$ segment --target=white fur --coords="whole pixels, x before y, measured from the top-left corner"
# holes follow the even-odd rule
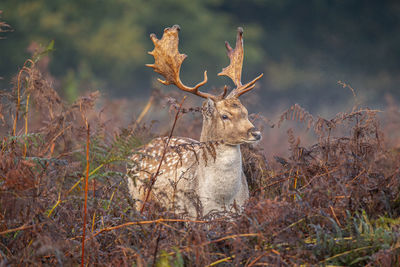
[[[243,183],[242,161],[241,157],[240,146],[221,145],[217,147],[215,161],[211,158],[206,161],[202,160],[198,169],[199,181],[197,192],[203,207],[203,214],[207,214],[212,211],[230,210],[235,201],[238,205],[242,205],[248,198],[248,186],[245,178]]]

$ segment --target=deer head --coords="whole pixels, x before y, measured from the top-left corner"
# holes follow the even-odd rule
[[[155,60],[155,64],[147,64],[146,66],[153,68],[155,72],[161,74],[166,80],[157,79],[162,83],[166,85],[173,84],[182,90],[207,99],[203,104],[203,127],[200,141],[224,141],[225,144],[232,145],[236,145],[255,142],[261,139],[261,134],[248,119],[248,110],[243,106],[238,98],[243,94],[253,89],[256,83],[263,75],[263,73],[251,81],[243,85],[241,81],[243,58],[243,29],[239,27],[238,30],[235,49],[232,49],[228,42],[225,43],[230,61],[230,65],[223,69],[218,75],[228,76],[234,83],[236,87],[227,95],[227,86],[224,86],[224,91],[219,95],[214,95],[200,91],[199,88],[207,83],[207,71],[204,72],[204,80],[193,87],[185,86],[180,79],[180,69],[183,62],[187,55],[179,53],[178,48],[179,40],[178,33],[180,28],[177,24],[172,27],[165,29],[163,36],[159,41],[154,34],[149,35],[155,47],[149,54],[153,56]]]

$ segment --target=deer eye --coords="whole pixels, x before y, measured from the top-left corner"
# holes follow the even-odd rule
[[[227,115],[223,115],[221,116],[223,120],[225,120],[229,119]]]

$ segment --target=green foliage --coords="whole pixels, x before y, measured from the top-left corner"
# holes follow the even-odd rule
[[[72,103],[76,100],[79,95],[79,86],[78,79],[76,76],[75,72],[71,69],[66,73],[66,75],[63,80],[64,88],[65,99],[66,99],[68,103]]]
[[[33,56],[32,55],[32,60],[36,63],[44,56],[45,56],[54,51],[54,40],[51,40],[47,46],[46,47],[42,47],[40,44],[40,47],[37,52],[36,50]]]
[[[38,147],[44,144],[43,136],[39,133],[30,133],[26,134],[22,134],[18,136],[7,136],[3,141],[1,145],[5,147],[14,144],[21,147],[22,148],[25,144],[29,143],[34,146]]]
[[[312,251],[317,258],[321,259],[320,264],[327,264],[353,266],[364,266],[370,260],[372,255],[377,251],[391,248],[397,242],[397,233],[395,228],[396,224],[391,224],[393,221],[383,217],[375,223],[372,224],[364,210],[361,214],[357,214],[353,216],[347,213],[347,223],[344,227],[340,227],[332,218],[327,218],[333,226],[333,230],[327,228],[320,225],[311,225],[314,229],[316,238],[312,240],[313,246]]]
[[[156,264],[157,267],[170,267],[172,266],[177,267],[181,267],[185,266],[184,263],[184,261],[182,255],[179,251],[179,250],[175,248],[175,254],[176,255],[172,256],[165,251],[162,251],[160,256]]]
[[[90,148],[89,181],[94,179],[103,183],[108,183],[111,181],[115,181],[110,185],[114,189],[119,187],[126,182],[124,182],[125,172],[124,172],[126,163],[129,162],[129,157],[135,149],[147,141],[146,139],[128,129],[121,129],[121,133],[116,136],[110,141],[106,140],[102,132],[98,132],[91,135]],[[81,169],[85,171],[86,165],[86,152],[82,149],[81,149],[74,152],[74,156],[81,164]],[[76,187],[82,181],[86,174],[82,171],[73,173],[73,176],[82,177],[73,185],[72,189]],[[107,210],[112,200],[112,199],[102,201],[104,210]],[[83,144],[81,148],[85,147]]]

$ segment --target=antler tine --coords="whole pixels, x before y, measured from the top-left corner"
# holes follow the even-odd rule
[[[155,48],[149,54],[153,56],[155,60],[155,64],[146,64],[146,66],[153,68],[155,72],[160,74],[166,79],[164,80],[158,79],[158,81],[165,85],[175,84],[181,90],[206,98],[210,98],[214,100],[220,99],[222,95],[217,96],[199,91],[199,88],[208,82],[207,71],[204,72],[204,80],[193,87],[185,86],[180,79],[180,69],[183,62],[187,55],[179,53],[178,48],[179,40],[178,33],[180,29],[179,25],[174,25],[173,27],[165,29],[162,37],[159,41],[155,34],[151,34],[150,37],[154,44]],[[223,95],[225,96],[226,92],[226,89]]]
[[[227,49],[228,56],[230,60],[230,65],[224,68],[218,75],[221,76],[227,76],[235,83],[236,87],[228,96],[228,98],[233,97],[237,98],[243,94],[249,91],[255,87],[255,83],[264,75],[262,74],[257,77],[250,82],[242,86],[241,80],[243,60],[244,55],[243,42],[243,28],[239,27],[238,29],[235,49],[232,49],[228,42],[224,42]]]
[[[256,85],[255,83],[260,79],[263,77],[263,73],[262,73],[250,82],[235,89],[227,96],[230,97],[235,97],[237,98],[247,92],[253,89]]]

